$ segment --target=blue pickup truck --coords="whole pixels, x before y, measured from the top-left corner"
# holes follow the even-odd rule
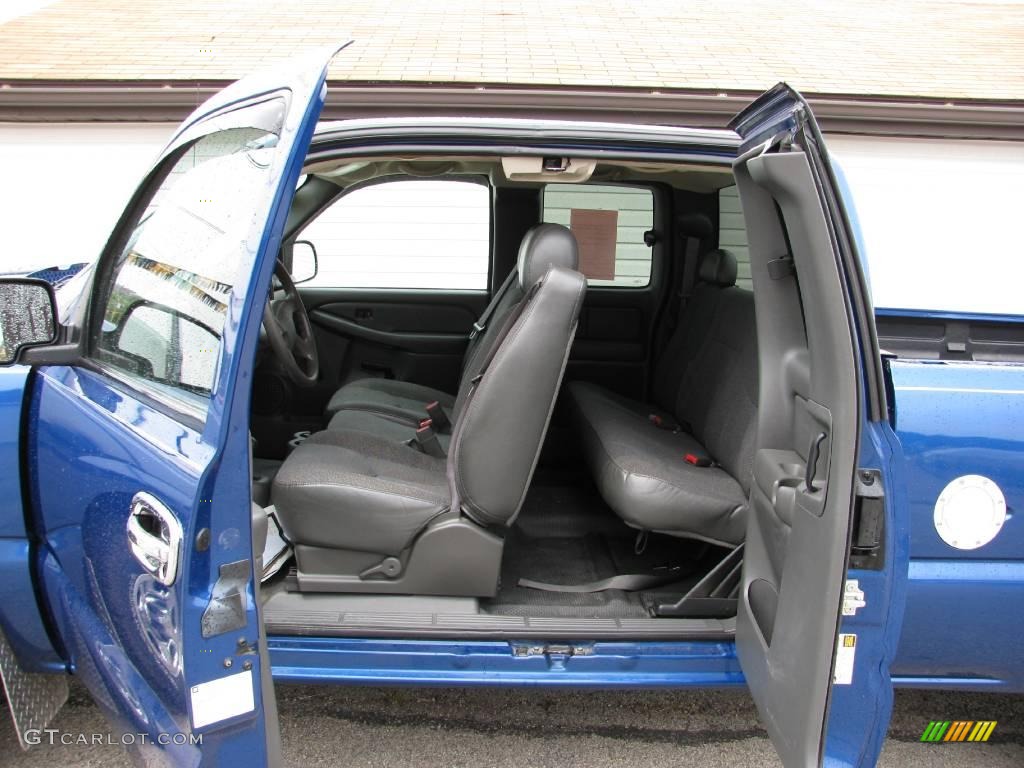
[[[86,686],[141,765],[272,765],[280,763],[274,682],[586,687],[747,686],[784,765],[874,765],[890,718],[893,685],[1022,691],[1020,642],[1023,533],[1013,514],[1024,500],[1024,334],[1019,316],[873,308],[854,207],[857,186],[829,156],[808,104],[785,84],[766,92],[722,130],[535,119],[385,118],[318,124],[331,51],[232,84],[189,116],[142,182],[94,265],[52,281],[9,275],[0,285],[0,668],[18,733],[27,746],[65,702],[69,672]]]

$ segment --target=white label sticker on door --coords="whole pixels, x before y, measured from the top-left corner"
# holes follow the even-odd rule
[[[852,683],[856,649],[857,634],[844,634],[839,634],[835,658],[833,683],[837,685],[848,685]]]
[[[197,729],[215,723],[250,712],[255,709],[253,676],[251,670],[238,673],[191,687],[191,697],[193,728]]]

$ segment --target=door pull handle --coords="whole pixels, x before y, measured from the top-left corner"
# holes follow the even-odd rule
[[[814,485],[814,481],[817,469],[817,465],[820,454],[820,449],[822,444],[826,439],[828,435],[824,432],[820,432],[812,437],[807,456],[805,474],[805,484],[808,493],[816,493],[818,489]]]
[[[133,497],[126,526],[126,531],[132,553],[145,570],[166,586],[171,586],[175,582],[180,561],[183,534],[181,525],[176,516],[160,501],[146,492],[139,492]]]

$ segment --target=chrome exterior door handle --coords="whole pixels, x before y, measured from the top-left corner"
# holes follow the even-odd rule
[[[139,492],[133,497],[127,522],[127,534],[132,553],[145,569],[164,585],[170,586],[175,582],[180,559],[183,534],[181,524],[173,513],[161,502],[149,493]]]

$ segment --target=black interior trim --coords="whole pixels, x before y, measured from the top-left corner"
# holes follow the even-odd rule
[[[492,241],[490,279],[490,295],[494,295],[509,273],[517,266],[519,247],[527,231],[541,220],[541,196],[539,188],[519,188],[493,186],[492,191]]]
[[[975,318],[929,317],[918,315],[901,316],[887,313],[876,313],[876,324],[880,345],[886,352],[905,359],[1019,363],[1024,362],[1024,324]]]
[[[403,332],[393,332],[378,330],[338,316],[322,309],[310,311],[310,317],[313,322],[327,329],[346,336],[378,344],[384,346],[412,351],[445,354],[458,354],[464,350],[468,337],[464,334],[438,334]]]

